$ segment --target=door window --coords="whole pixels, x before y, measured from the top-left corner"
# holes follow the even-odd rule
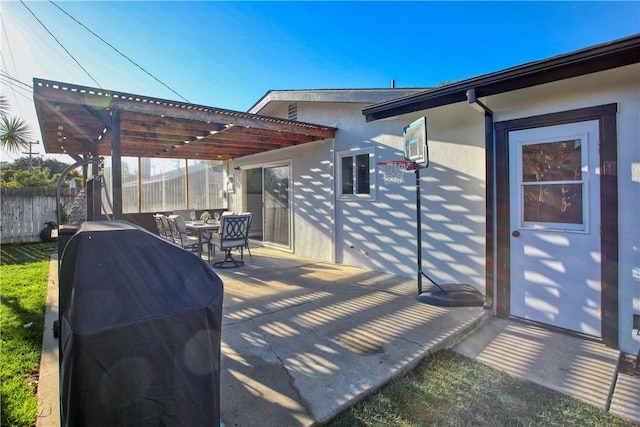
[[[586,199],[587,191],[586,168],[587,140],[585,136],[575,138],[541,142],[524,142],[519,145],[520,193],[520,228],[538,228],[586,231]]]

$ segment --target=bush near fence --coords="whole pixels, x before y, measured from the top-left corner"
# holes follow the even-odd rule
[[[0,215],[1,219],[0,228],[0,244],[12,244],[38,242],[40,232],[45,226],[47,222],[57,222],[56,201],[56,188],[33,187],[29,188],[0,188]],[[80,192],[81,188],[62,188],[60,192],[60,204],[68,209],[70,208],[76,195]]]

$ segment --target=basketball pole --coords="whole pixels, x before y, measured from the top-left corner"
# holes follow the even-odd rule
[[[420,168],[416,165],[415,169],[416,185],[416,200],[417,222],[417,255],[418,275],[417,279],[418,285],[418,296],[423,292],[422,285],[422,238],[421,215],[421,197],[420,174]]]
[[[417,219],[416,223],[417,233],[417,259],[418,273],[417,277],[418,289],[418,297],[423,293],[422,280],[423,276],[429,280],[434,285],[441,290],[444,294],[448,294],[448,292],[426,274],[422,269],[422,237],[421,214],[421,195],[420,172],[420,166],[414,163],[416,180],[416,207]]]

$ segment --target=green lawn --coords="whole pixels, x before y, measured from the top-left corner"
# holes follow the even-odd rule
[[[34,425],[37,411],[36,393],[44,323],[44,317],[50,256],[58,250],[55,242],[50,244],[4,245],[0,248],[0,302],[0,393],[1,423],[2,427],[17,426],[22,427]]]
[[[440,352],[425,360],[413,371],[392,383],[340,415],[330,423],[328,427],[391,426],[563,426],[632,426],[637,425],[621,419],[593,406],[543,387],[520,380],[448,350]]]

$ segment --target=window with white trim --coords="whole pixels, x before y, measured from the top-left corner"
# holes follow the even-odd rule
[[[359,149],[361,150],[346,151],[338,153],[337,169],[338,173],[337,182],[339,198],[348,200],[350,199],[357,200],[375,200],[375,155],[373,149]]]

